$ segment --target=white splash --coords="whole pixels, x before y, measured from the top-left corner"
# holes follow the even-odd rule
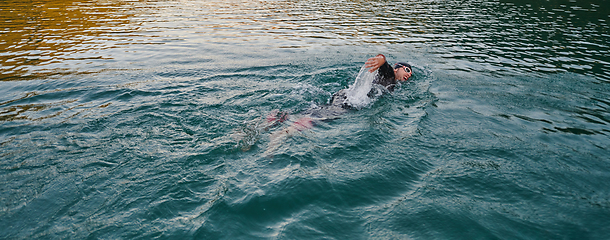
[[[373,100],[367,95],[371,90],[373,85],[373,81],[375,80],[378,70],[371,73],[365,66],[362,66],[358,75],[353,85],[350,86],[347,90],[347,98],[344,102],[355,108],[360,109],[369,105]]]

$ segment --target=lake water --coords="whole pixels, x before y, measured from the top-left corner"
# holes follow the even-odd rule
[[[608,0],[562,1],[485,0],[463,1],[284,1],[155,0],[147,1],[4,0],[0,4],[0,234],[2,239],[60,238],[117,239],[500,239],[609,239],[610,235],[610,11]],[[413,64],[414,76],[391,93],[384,94],[362,109],[353,110],[282,139],[274,146],[273,134],[290,126],[296,118],[269,126],[265,119],[278,111],[294,116],[310,108],[327,104],[332,94],[353,84],[363,63],[380,52],[392,63],[403,61]]]

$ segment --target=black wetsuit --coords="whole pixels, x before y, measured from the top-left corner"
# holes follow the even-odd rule
[[[308,115],[313,118],[319,120],[330,120],[334,119],[339,118],[339,116],[345,113],[350,109],[353,108],[346,103],[347,95],[347,89],[342,89],[333,95],[330,104],[315,108],[309,109],[301,113],[303,115]],[[395,78],[394,70],[386,61],[378,70],[375,80],[372,83],[377,84],[384,86],[389,92],[393,91],[395,86],[397,82]]]
[[[375,83],[381,85],[385,87],[390,91],[393,91],[395,86],[397,82],[395,78],[395,76],[394,69],[386,62],[379,68],[377,76],[373,83]]]

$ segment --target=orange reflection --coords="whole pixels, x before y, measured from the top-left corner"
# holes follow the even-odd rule
[[[3,0],[0,4],[0,80],[24,80],[49,75],[70,73],[68,69],[45,68],[46,65],[57,63],[67,60],[72,60],[71,55],[77,53],[82,53],[97,49],[109,48],[107,45],[98,44],[100,35],[117,26],[124,26],[129,22],[121,2],[98,1],[54,0],[36,0],[32,1],[18,0]],[[100,58],[103,56],[92,56],[87,58]]]

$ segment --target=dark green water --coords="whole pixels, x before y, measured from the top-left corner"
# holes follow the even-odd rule
[[[0,239],[60,238],[125,239],[487,239],[610,239],[610,13],[607,1],[391,1],[40,1],[7,0],[0,3]],[[270,158],[265,156],[271,133],[289,126],[288,121],[263,132],[263,119],[275,109],[295,113],[327,103],[333,93],[350,86],[367,58],[383,52],[390,62],[405,61],[414,65],[415,76],[392,92],[381,97],[370,106],[296,134],[281,143]]]

